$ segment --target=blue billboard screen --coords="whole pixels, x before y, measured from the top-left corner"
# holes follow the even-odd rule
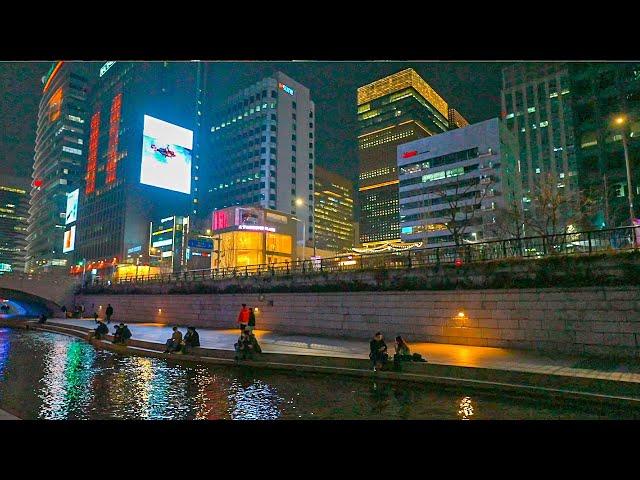
[[[191,194],[191,172],[193,137],[193,131],[149,116],[145,114],[144,119],[143,141],[140,183],[187,194]]]

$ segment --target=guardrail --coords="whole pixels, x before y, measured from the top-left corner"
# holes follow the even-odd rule
[[[431,247],[404,251],[368,254],[350,254],[337,257],[230,268],[195,270],[178,273],[125,277],[114,281],[106,280],[96,281],[94,285],[169,283],[223,279],[256,276],[260,277],[269,276],[273,277],[303,274],[314,272],[332,272],[383,269],[407,269],[444,264],[455,264],[459,265],[485,261],[515,258],[540,258],[559,255],[587,255],[615,251],[640,251],[640,227],[621,227],[612,229],[519,238],[465,244],[461,246]]]

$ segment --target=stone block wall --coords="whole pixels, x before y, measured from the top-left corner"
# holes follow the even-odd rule
[[[378,329],[389,339],[399,334],[410,341],[423,341],[492,347],[503,347],[566,353],[634,357],[640,353],[640,287],[595,287],[564,289],[522,289],[392,292],[282,293],[263,294],[143,295],[86,295],[77,297],[75,302],[84,304],[87,311],[94,305],[97,311],[103,312],[109,302],[115,309],[114,320],[128,322],[156,322],[214,328],[234,328],[241,302],[256,307],[258,328],[284,333],[312,334],[367,339]]]

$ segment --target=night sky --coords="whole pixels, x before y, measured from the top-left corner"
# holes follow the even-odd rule
[[[318,163],[355,181],[357,177],[357,153],[355,133],[356,117],[356,88],[408,67],[414,68],[451,106],[456,108],[471,124],[500,115],[501,63],[479,62],[323,62],[214,62],[210,67],[211,83],[215,88],[214,97],[219,100],[278,70],[283,72],[309,88],[316,107],[316,157]],[[2,62],[0,66],[0,150],[0,173],[30,176],[33,157],[37,112],[42,88],[41,77],[49,70],[50,62]]]

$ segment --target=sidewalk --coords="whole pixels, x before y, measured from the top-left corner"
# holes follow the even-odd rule
[[[573,377],[583,377],[640,383],[640,362],[628,361],[615,361],[557,354],[552,356],[528,351],[498,348],[429,343],[410,343],[411,351],[419,353],[431,364],[483,368],[521,372],[552,374]],[[273,353],[367,359],[369,352],[368,339],[359,340],[297,335],[284,335],[262,330],[256,330],[256,335],[265,353]],[[232,350],[239,334],[239,329],[214,330],[198,328],[201,346],[209,349]],[[164,344],[171,335],[171,327],[163,324],[145,323],[128,323],[134,339],[142,340]],[[64,319],[54,318],[51,322],[92,328],[96,325],[93,319]],[[393,338],[386,339],[390,354],[393,354]],[[185,333],[187,327],[181,327],[181,331]],[[113,322],[109,327],[113,331]]]
[[[7,420],[20,420],[19,418],[1,409],[0,410],[0,421]]]

